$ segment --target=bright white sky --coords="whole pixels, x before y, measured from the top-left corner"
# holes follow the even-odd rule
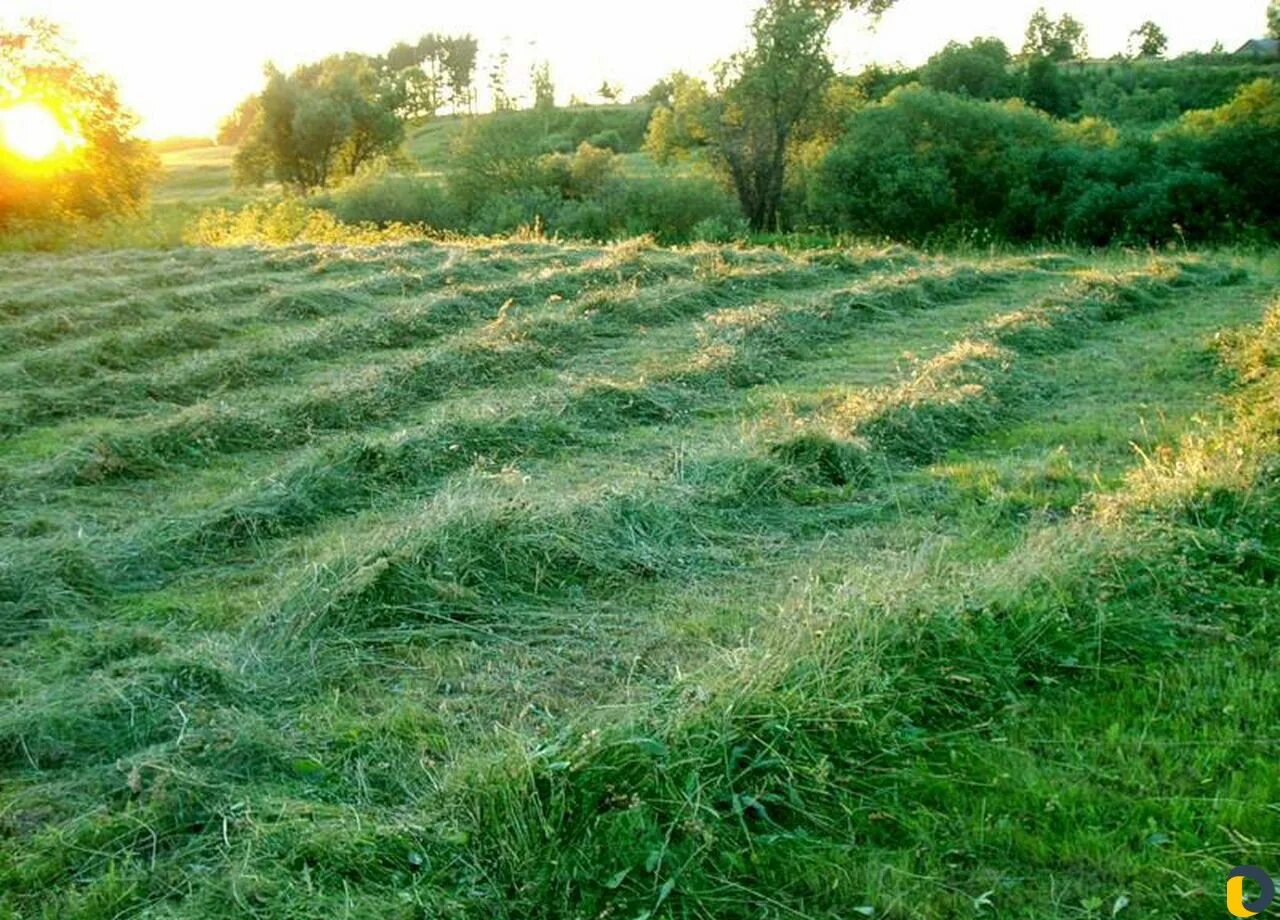
[[[38,15],[63,24],[92,66],[117,78],[126,102],[143,116],[143,133],[153,137],[211,134],[219,119],[261,84],[261,67],[268,59],[286,68],[342,50],[380,53],[399,40],[414,41],[423,32],[473,33],[482,44],[478,81],[482,85],[485,61],[506,43],[512,55],[512,85],[520,90],[533,56],[551,60],[561,101],[574,93],[590,99],[603,78],[622,83],[626,96],[642,93],[659,77],[677,68],[696,73],[745,44],[745,27],[757,0],[657,0],[614,4],[596,0],[470,0],[438,5],[400,0],[224,0],[198,4],[165,0],[0,0],[0,18]],[[948,41],[995,34],[1017,51],[1028,19],[1041,0],[900,0],[872,32],[862,18],[850,15],[837,29],[832,46],[842,66],[852,69],[870,62],[918,64]],[[1128,33],[1147,18],[1157,21],[1170,36],[1172,53],[1208,48],[1220,39],[1229,49],[1264,33],[1265,0],[1214,0],[1210,2],[1155,0],[1048,0],[1050,13],[1069,12],[1087,25],[1092,54],[1105,57],[1124,49]]]

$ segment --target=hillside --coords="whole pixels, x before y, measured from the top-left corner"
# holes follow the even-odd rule
[[[2,256],[0,269],[0,917],[1101,917],[1216,917],[1225,868],[1245,862],[1280,869],[1278,673],[1277,372],[1280,338],[1275,259],[1225,254],[1033,253],[966,258],[891,247],[819,251],[473,241]]]
[[[627,175],[649,175],[655,168],[653,161],[638,152],[648,121],[649,105],[630,104],[557,108],[550,116],[531,111],[514,112],[507,117],[543,124],[550,149],[573,151],[582,141],[617,142]],[[155,204],[162,206],[238,203],[248,197],[234,188],[232,165],[235,148],[224,146],[194,146],[189,143],[156,144],[161,163],[160,179],[152,197]],[[416,163],[421,176],[440,177],[447,168],[451,144],[464,127],[465,118],[457,116],[442,116],[407,128],[403,154],[411,164]],[[493,115],[479,115],[475,121],[482,124]]]

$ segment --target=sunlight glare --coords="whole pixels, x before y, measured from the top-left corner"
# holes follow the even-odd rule
[[[40,161],[48,159],[61,151],[68,151],[78,146],[77,139],[47,107],[38,103],[27,102],[0,109],[0,144],[22,158],[31,161]]]

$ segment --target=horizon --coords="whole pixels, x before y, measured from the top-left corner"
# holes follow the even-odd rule
[[[141,117],[139,133],[147,138],[210,137],[238,102],[261,88],[263,67],[270,61],[286,70],[341,51],[381,54],[398,41],[413,41],[426,32],[476,35],[481,47],[478,76],[484,73],[487,62],[505,47],[511,55],[510,79],[518,95],[526,94],[528,69],[537,59],[550,61],[561,105],[574,95],[593,101],[602,79],[623,86],[623,99],[639,95],[674,69],[704,75],[713,63],[743,46],[755,0],[707,0],[693,10],[672,0],[656,0],[642,8],[613,9],[606,20],[596,4],[571,0],[531,7],[502,0],[476,0],[464,10],[440,10],[429,14],[403,9],[390,0],[368,0],[359,19],[309,18],[306,30],[297,29],[295,4],[276,4],[265,10],[241,0],[227,0],[217,21],[200,24],[200,47],[181,42],[158,45],[154,37],[181,33],[183,8],[144,2],[103,4],[82,0],[19,0],[13,19],[36,15],[58,23],[93,67],[117,80],[123,101]],[[1016,53],[1026,24],[1040,0],[1000,0],[975,10],[936,0],[902,0],[874,25],[864,15],[847,15],[832,34],[832,53],[842,70],[856,70],[871,64],[917,66],[950,41],[966,42],[981,35],[1002,38]],[[1083,0],[1046,5],[1053,16],[1069,13],[1085,23],[1092,56],[1106,58],[1124,50],[1129,33],[1147,19],[1155,20],[1170,37],[1170,56],[1210,48],[1219,40],[1229,49],[1262,35],[1265,5],[1257,0],[1236,0],[1174,13],[1155,0],[1127,3]],[[602,35],[620,33],[631,37],[624,48],[610,47]],[[143,33],[135,25],[145,15],[153,25]]]

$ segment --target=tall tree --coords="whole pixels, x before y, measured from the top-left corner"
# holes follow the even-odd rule
[[[462,110],[472,111],[475,103],[475,74],[478,57],[478,42],[472,35],[466,35],[452,38],[445,51],[444,67],[448,77],[452,107],[455,113]]]
[[[531,70],[530,77],[533,94],[533,109],[540,112],[547,112],[555,109],[555,86],[550,64],[547,60],[534,64]]]
[[[331,57],[286,74],[268,64],[266,85],[258,100],[261,112],[252,132],[236,152],[235,173],[240,184],[259,185],[271,178],[304,192],[325,186],[337,178],[353,175],[364,163],[396,149],[405,134],[398,112],[404,107],[400,86],[371,59],[354,54]]]
[[[1161,58],[1168,51],[1169,39],[1161,27],[1153,21],[1148,20],[1130,34],[1130,50],[1131,56],[1143,58]]]
[[[718,66],[719,111],[711,123],[715,151],[753,228],[769,230],[777,226],[785,185],[788,156],[802,126],[822,102],[835,71],[827,49],[830,30],[845,11],[861,9],[880,14],[895,0],[768,0],[754,16],[751,28],[753,46]]]
[[[1276,39],[1280,39],[1280,0],[1271,0],[1267,10],[1267,15],[1268,33],[1269,37]]]
[[[975,38],[969,46],[952,42],[928,60],[920,75],[920,82],[931,88],[959,95],[966,95],[976,99],[990,99],[1003,98],[1012,94],[1012,77],[1009,70],[1012,59],[1007,46],[999,38]]]
[[[252,131],[261,111],[259,97],[255,95],[248,97],[238,104],[235,110],[220,122],[216,139],[218,144],[226,146],[238,146],[247,138]]]
[[[1066,13],[1055,22],[1044,7],[1040,7],[1034,13],[1028,25],[1022,52],[1025,58],[1042,57],[1056,63],[1087,59],[1088,55],[1087,35],[1083,24]]]
[[[515,99],[510,95],[508,74],[510,59],[510,52],[504,48],[490,61],[488,75],[489,87],[495,113],[515,109]]]

